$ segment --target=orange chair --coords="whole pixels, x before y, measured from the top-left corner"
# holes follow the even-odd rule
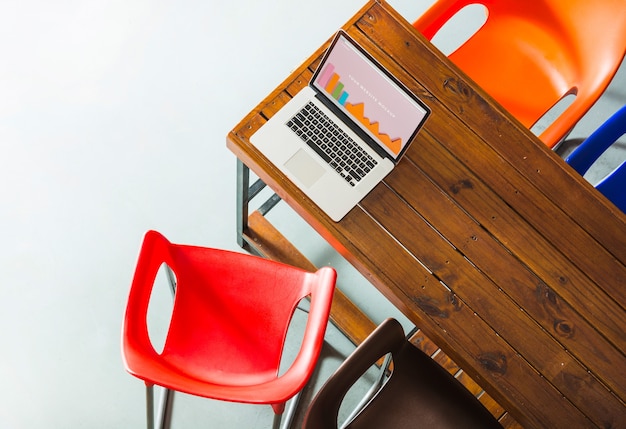
[[[172,244],[158,232],[149,231],[144,239],[130,290],[123,326],[122,341],[123,361],[128,372],[145,381],[147,389],[147,412],[148,428],[154,427],[152,385],[209,398],[243,403],[270,404],[275,412],[274,426],[278,427],[287,401],[301,391],[312,374],[322,346],[336,280],[336,273],[330,266],[311,273],[286,265],[245,254],[200,247]],[[176,281],[173,309],[163,351],[159,354],[151,343],[146,318],[155,279],[163,264],[171,269]],[[300,350],[290,367],[278,377],[278,372],[288,327],[298,302],[310,296],[310,308]]]
[[[538,136],[551,149],[562,141],[605,90],[623,60],[626,50],[626,8],[624,0],[537,0],[531,1],[509,0],[438,0],[412,25],[430,40],[454,16],[468,5],[482,4],[487,12],[486,22],[464,43],[448,56],[451,60],[525,126],[530,128],[558,102],[568,95],[574,94],[576,99]]]

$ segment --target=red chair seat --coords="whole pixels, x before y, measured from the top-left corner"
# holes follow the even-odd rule
[[[158,232],[151,231],[146,234],[130,290],[123,328],[123,359],[128,372],[145,381],[147,386],[156,385],[198,396],[229,401],[272,405],[277,414],[282,413],[286,402],[303,388],[313,372],[322,346],[336,280],[336,273],[330,266],[311,273],[286,265],[245,254],[201,247],[172,244]],[[150,340],[147,324],[147,313],[155,278],[163,263],[171,268],[176,278],[176,290],[169,328],[162,353],[157,353]],[[291,366],[279,376],[279,367],[288,327],[298,303],[307,296],[311,299],[309,314],[300,350]]]

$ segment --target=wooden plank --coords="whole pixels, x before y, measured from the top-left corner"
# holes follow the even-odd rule
[[[525,429],[525,427],[521,425],[508,413],[507,413],[503,415],[503,416],[499,421],[499,422],[503,427],[505,429]]]
[[[457,376],[461,370],[458,364],[454,361],[440,349],[436,354],[434,354],[432,358],[441,366],[454,376]],[[472,385],[468,386],[468,390],[472,391],[472,393],[476,393],[476,386]]]
[[[546,147],[521,124],[515,120],[487,94],[476,85],[471,86],[466,82],[472,82],[465,74],[448,61],[442,53],[429,43],[420,43],[416,39],[426,40],[392,8],[382,1],[372,5],[357,23],[357,27],[384,51],[394,52],[394,59],[400,67],[419,80],[420,84],[434,97],[444,102],[469,129],[481,130],[483,138],[493,143],[500,155],[532,182],[542,189],[550,201],[558,201],[572,219],[621,261],[626,261],[626,250],[623,233],[616,237],[613,231],[607,231],[606,218],[612,224],[621,226],[621,231],[626,231],[626,215],[618,210],[609,202],[593,191],[592,186],[571,169],[565,168],[562,160]],[[535,141],[534,145],[516,144],[508,139],[513,135],[525,136],[527,140]],[[589,192],[566,192],[571,189],[580,189],[585,187]],[[390,40],[402,42],[390,45]],[[594,212],[589,211],[588,207],[594,207]],[[395,34],[390,39],[387,34]]]
[[[416,347],[425,353],[430,356],[434,355],[440,349],[431,339],[427,337],[425,333],[420,329],[413,335],[408,340]]]
[[[412,159],[424,173],[420,174],[414,169],[403,169],[398,175],[406,179],[403,185],[394,176],[389,179],[395,189],[429,222],[437,222],[439,232],[479,268],[491,278],[498,282],[498,286],[571,352],[583,360],[591,354],[599,358],[600,366],[591,370],[616,392],[624,392],[626,361],[623,351],[594,331],[605,325],[607,313],[613,312],[615,319],[624,313],[602,294],[596,297],[577,289],[563,294],[580,294],[573,299],[576,309],[554,291],[557,285],[544,282],[551,274],[549,270],[555,260],[561,261],[562,267],[559,272],[586,285],[588,292],[595,286],[578,270],[572,270],[551,245],[542,241],[541,237],[521,219],[512,217],[503,201],[495,199],[481,181],[464,168],[434,142],[428,139],[419,155],[410,155]],[[461,208],[455,206],[451,199],[463,200],[465,208],[477,201],[481,201],[481,207],[472,208],[473,216],[484,211],[486,217],[498,216],[499,223],[497,237],[493,237],[485,230],[483,218],[473,220],[464,215]],[[623,336],[618,327],[613,327],[612,333],[608,336],[618,343]],[[441,222],[441,213],[447,213],[451,222]],[[426,198],[431,202],[426,206],[420,203]],[[591,323],[580,314],[588,314]],[[415,186],[420,189],[419,195],[414,193]],[[440,198],[440,193],[446,193],[448,198]],[[580,311],[586,306],[586,312]]]
[[[437,356],[435,360],[439,363],[444,362],[444,367],[453,374],[459,372],[459,366],[454,363],[431,339],[427,337],[423,331],[419,329],[408,339],[413,345],[431,357]],[[476,383],[471,377],[465,375],[457,379],[471,392],[476,393],[481,392],[478,396],[480,401],[491,414],[498,419],[502,417],[505,412],[504,408],[499,404]]]
[[[572,361],[563,347],[544,330],[538,329],[535,321],[525,312],[519,311],[519,306],[503,294],[500,284],[496,285],[483,274],[434,230],[427,223],[415,224],[411,215],[411,208],[397,201],[398,197],[382,187],[378,187],[361,204],[377,222],[401,242],[402,246],[432,272],[434,276],[449,288],[447,302],[427,295],[418,289],[412,299],[426,311],[438,317],[455,318],[457,314],[455,307],[468,307],[497,333],[501,326],[517,327],[499,335],[516,351],[523,356],[531,365],[596,422],[606,423],[607,416],[616,416],[623,411],[623,404],[616,398],[608,395],[608,390],[583,366]],[[411,189],[415,189],[414,175],[408,175],[408,168],[397,168],[395,173],[396,181],[411,184]],[[484,253],[492,258],[500,258],[497,242],[494,250]],[[491,297],[497,294],[502,295],[498,307],[491,305]],[[462,225],[463,215],[450,217]],[[451,210],[439,211],[439,216],[451,215]],[[420,202],[429,194],[425,192],[416,199]],[[429,207],[435,206],[438,200],[430,200]],[[615,368],[607,368],[607,371],[615,372]],[[580,383],[570,383],[577,379]]]
[[[514,415],[517,420],[530,427],[556,427],[564,421],[578,421],[581,427],[595,427],[576,407],[570,403],[526,362],[522,356],[492,330],[473,310],[462,302],[430,272],[398,243],[390,241],[386,231],[369,214],[355,210],[342,221],[345,237],[350,243],[350,252],[355,255],[354,262],[358,269],[362,261],[367,260],[369,267],[377,267],[376,272],[370,272],[371,280],[384,294],[437,343],[446,345],[446,353],[456,362],[471,362],[473,365],[461,366],[482,386],[492,386],[488,393],[507,409],[514,409],[516,404],[541,403],[554,403],[552,408],[536,407],[529,409],[522,415]],[[420,245],[429,251],[436,252],[429,241],[422,241]],[[380,202],[372,205],[384,210],[390,206]],[[405,215],[394,211],[394,219],[400,219]],[[407,230],[415,233],[415,226],[411,225]],[[375,248],[367,243],[379,243]],[[450,274],[454,276],[454,269],[450,268]],[[407,306],[410,301],[416,305]]]
[[[563,299],[584,315],[595,326],[602,327],[603,333],[615,344],[621,344],[626,326],[620,295],[606,293],[614,286],[626,290],[625,267],[588,237],[574,232],[581,230],[552,203],[537,195],[531,197],[534,185],[522,182],[512,174],[504,178],[491,167],[504,162],[477,137],[466,136],[461,143],[455,128],[445,116],[445,112],[441,112],[442,117],[432,120],[435,125],[427,131],[434,139],[424,135],[419,150],[412,151],[407,155],[461,207],[472,215],[479,224],[529,267]],[[545,235],[537,226],[538,222],[547,223],[550,219],[554,228],[558,224],[558,230],[576,243],[557,241]],[[459,141],[457,145],[467,157],[461,167],[460,161],[449,152],[452,139]],[[590,270],[572,262],[583,257],[595,263],[596,268]],[[510,210],[513,205],[520,210]],[[602,277],[597,267],[602,269]]]
[[[504,408],[493,399],[487,392],[483,391],[483,393],[479,396],[479,400],[491,413],[493,415],[499,420],[507,413]],[[513,420],[515,419],[510,418]]]
[[[535,243],[545,243],[547,237],[551,252],[544,252],[540,261],[535,260],[534,269],[544,267],[548,256],[561,261],[553,273],[542,272],[543,278],[549,280],[556,277],[547,287],[540,285],[550,298],[544,299],[542,311],[546,311],[544,305],[564,294],[565,312],[575,316],[574,325],[570,319],[560,320],[556,323],[543,324],[546,329],[557,330],[556,335],[565,339],[574,338],[569,344],[578,348],[577,353],[585,359],[591,354],[604,354],[611,355],[611,359],[600,367],[593,370],[600,373],[601,384],[585,373],[586,369],[565,356],[564,361],[568,362],[568,368],[557,368],[558,363],[542,362],[540,354],[535,354],[535,368],[541,368],[550,380],[559,384],[560,389],[599,424],[605,424],[623,412],[623,403],[614,397],[608,401],[612,403],[604,410],[598,410],[596,404],[601,403],[608,391],[601,383],[607,383],[623,397],[624,385],[624,356],[618,345],[623,341],[624,324],[622,300],[624,293],[624,266],[596,240],[579,227],[577,223],[554,202],[537,190],[534,184],[521,171],[519,176],[497,176],[492,167],[504,161],[498,153],[491,154],[489,149],[480,138],[473,139],[463,130],[456,134],[452,130],[455,126],[455,118],[445,118],[446,109],[438,109],[427,125],[428,131],[432,130],[447,135],[437,138],[445,146],[463,154],[463,161],[469,164],[483,180],[491,180],[490,186],[508,190],[522,189],[530,195],[521,200],[518,196],[523,192],[512,192],[504,204],[515,207],[521,214],[521,221],[517,225],[524,224],[528,219],[532,219],[531,229],[526,231],[511,231],[498,237],[502,243],[514,237],[519,237],[520,244],[517,255],[526,249],[536,254]],[[474,216],[484,207],[484,199],[472,194],[473,189],[469,189],[463,208]],[[405,199],[411,192],[416,196],[413,206],[417,211],[425,198],[422,192],[416,193],[421,187],[411,180],[407,179]],[[420,160],[426,169],[432,159],[424,159],[423,148],[429,146],[425,144],[409,153],[417,164]],[[590,331],[592,338],[603,343],[597,348],[585,341],[585,335],[581,334],[573,338],[573,328]],[[592,319],[592,324],[602,329],[602,335],[607,336],[613,344],[606,343],[602,337],[597,335],[586,321],[578,316],[577,311]],[[569,234],[555,233],[549,229],[547,225],[553,225],[555,218],[563,221],[560,226],[566,231],[575,231]],[[455,182],[449,183],[444,188],[448,193],[448,198],[455,199],[454,186],[459,184],[459,179],[467,176],[456,176]],[[499,255],[510,255],[505,251],[497,250],[485,253],[483,248],[482,256],[496,260]],[[478,219],[473,228],[479,231],[489,225],[488,219]],[[450,213],[442,210],[434,215],[437,224]],[[462,110],[469,116],[479,110],[465,104]],[[494,210],[488,213],[493,224],[493,213],[508,213],[512,211],[506,207],[501,210]],[[377,200],[376,204],[386,207],[396,207],[397,203]],[[369,26],[378,20],[369,13],[363,27]],[[398,168],[391,176],[406,178],[406,171],[400,173]],[[589,250],[595,257],[589,258],[580,251],[581,247]],[[414,56],[416,70],[425,61]],[[447,165],[438,165],[438,170],[449,173]],[[562,356],[565,349],[556,347],[557,356]],[[464,237],[469,239],[468,243],[477,240],[477,235],[469,236]],[[533,232],[536,240],[529,239],[525,232]],[[602,242],[615,246],[615,240],[608,239]],[[535,305],[531,310],[537,308],[537,293],[533,298]],[[472,181],[460,183],[460,185],[473,185]],[[452,221],[457,222],[457,216],[448,216]],[[393,183],[392,188],[398,193],[397,184]],[[517,179],[517,184],[507,186],[507,181],[514,183]],[[536,277],[531,284],[541,283]],[[530,319],[527,328],[533,329],[532,323]],[[544,338],[544,332],[538,331],[540,338]],[[580,385],[587,389],[584,394],[580,389]],[[526,303],[522,301],[521,306],[526,310]],[[432,261],[440,261],[440,257],[434,257]],[[536,344],[544,344],[543,340],[538,340]],[[595,398],[590,401],[588,393]],[[468,208],[467,203],[475,203]],[[488,241],[493,241],[491,237],[486,237]],[[515,343],[523,345],[523,340]],[[568,283],[567,287],[563,287],[564,282]],[[568,307],[569,302],[575,309]],[[429,197],[429,209],[432,201]],[[567,378],[568,372],[573,378]],[[465,91],[460,95],[468,95]],[[477,97],[469,97],[473,101]],[[490,325],[496,326],[491,320]],[[381,34],[379,27],[377,34]],[[462,140],[457,137],[463,135]]]
[[[471,378],[466,372],[461,370],[456,374],[455,378],[465,386],[475,396],[480,395],[484,390],[476,383]]]
[[[286,92],[290,97],[294,97],[300,90],[306,86],[312,77],[313,73],[308,67],[295,79],[293,81],[288,87],[287,85]]]
[[[432,76],[425,76],[422,71],[429,68],[424,64],[430,59],[411,51],[405,57],[384,60],[383,64],[397,75],[413,90],[419,95],[429,98],[429,105],[437,104],[436,114],[427,121],[425,128],[433,133],[444,144],[458,152],[465,154],[464,161],[482,178],[496,189],[507,189],[505,202],[533,221],[532,226],[549,239],[568,262],[577,266],[591,278],[605,294],[619,300],[615,305],[623,311],[626,306],[626,280],[623,275],[626,258],[626,216],[620,216],[623,229],[608,233],[604,222],[599,222],[596,215],[589,220],[603,225],[601,234],[596,237],[579,227],[581,220],[572,218],[572,213],[563,206],[562,198],[543,194],[537,187],[536,173],[545,169],[543,175],[550,175],[554,183],[550,187],[561,187],[557,195],[572,194],[567,190],[573,187],[571,181],[590,187],[583,178],[563,175],[563,161],[538,141],[532,159],[541,159],[543,163],[532,164],[536,170],[520,169],[521,161],[500,147],[513,148],[521,146],[509,141],[505,144],[495,144],[498,139],[493,133],[494,126],[485,124],[485,118],[503,116],[495,112],[483,112],[490,106],[468,87],[459,95],[457,91],[445,91],[441,79],[429,86],[409,77],[394,61],[406,61],[414,72],[413,76],[433,80]],[[371,32],[375,40],[371,41],[353,29],[351,35],[370,50],[376,49],[371,43],[385,44],[384,37],[379,34],[380,27],[377,32]],[[493,166],[503,162],[510,162],[510,171],[519,171],[519,176],[494,176]],[[484,133],[475,140],[470,138],[460,118]],[[381,19],[387,27],[387,20],[369,16],[367,20],[362,20],[369,28]],[[464,115],[452,115],[446,106],[458,106]],[[561,219],[561,228],[555,230],[553,220],[556,216]],[[513,134],[525,138],[529,137],[529,131],[524,129],[524,133]],[[396,23],[389,31],[400,31],[400,24]],[[422,145],[415,145],[409,152],[417,152]],[[402,45],[393,47],[394,52],[406,47]],[[386,55],[381,50],[376,54],[384,59]],[[416,33],[412,31],[405,36],[414,38]],[[446,126],[433,126],[438,120]],[[560,233],[561,229],[571,231],[567,234]],[[437,61],[432,51],[430,60]],[[561,282],[570,280],[561,275]],[[596,258],[588,258],[587,254],[594,254]],[[612,212],[605,215],[612,217],[616,216]],[[622,256],[620,261],[613,254]],[[583,210],[582,206],[571,209]],[[559,178],[551,176],[561,173]],[[598,236],[604,244],[599,244]],[[581,247],[587,252],[580,252]],[[596,191],[591,189],[592,196]]]

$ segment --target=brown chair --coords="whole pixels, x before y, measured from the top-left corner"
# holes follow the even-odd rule
[[[340,406],[347,392],[358,379],[382,357],[390,353],[393,361],[393,371],[383,385],[356,415],[341,427],[352,429],[409,428],[426,428],[430,429],[447,428],[474,428],[479,429],[502,428],[498,422],[468,390],[449,373],[407,340],[401,325],[394,319],[387,319],[351,354],[320,390],[312,402],[305,417],[303,429],[327,429],[339,427],[337,421]]]

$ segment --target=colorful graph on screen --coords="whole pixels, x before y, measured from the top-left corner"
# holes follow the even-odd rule
[[[339,74],[335,72],[335,66],[329,62],[318,78],[318,82],[325,90],[329,94],[353,116],[357,120],[363,125],[391,151],[395,154],[399,154],[402,148],[402,138],[393,138],[379,130],[380,124],[374,119],[365,116],[365,111],[366,107],[365,102],[355,102],[354,104],[350,102],[351,98],[349,93],[346,89],[346,85],[342,82],[342,78]]]

